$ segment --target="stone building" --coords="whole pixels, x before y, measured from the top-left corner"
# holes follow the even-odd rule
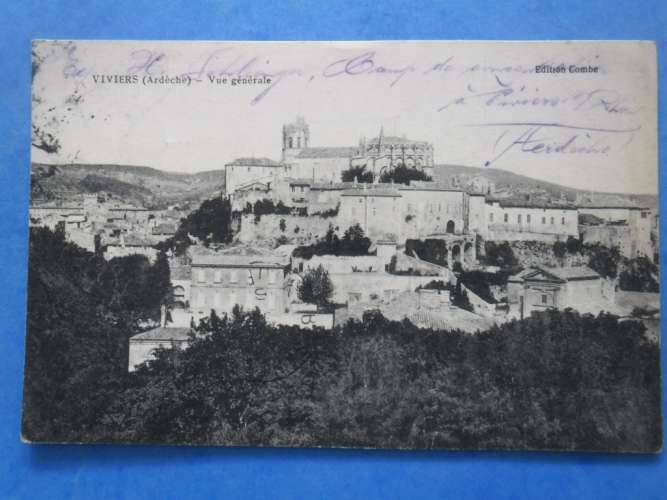
[[[353,166],[364,166],[377,177],[387,170],[402,165],[422,170],[432,177],[434,164],[433,145],[425,141],[418,141],[396,136],[385,136],[382,127],[378,136],[368,141],[362,138],[356,146],[328,147],[311,147],[310,127],[302,117],[297,117],[296,121],[284,125],[282,131],[282,162],[290,166],[290,176],[311,179],[315,182],[326,182],[337,183],[341,181],[341,173]]]
[[[285,176],[289,175],[289,168],[286,164],[277,162],[268,158],[260,158],[249,157],[245,158],[238,158],[225,165],[225,190],[227,194],[231,194],[247,185],[258,181],[266,185],[274,181],[275,176]]]
[[[531,312],[552,309],[560,309],[572,308],[582,313],[588,313],[597,314],[602,311],[617,313],[619,308],[613,302],[614,290],[613,285],[605,280],[597,273],[586,266],[552,268],[540,267],[528,268],[509,278],[508,283],[508,300],[510,307],[510,315],[519,318],[530,316]]]
[[[379,135],[368,141],[361,139],[358,147],[351,161],[351,166],[364,166],[377,178],[383,173],[396,167],[402,165],[420,170],[432,178],[434,164],[433,145],[425,141],[418,141],[396,136],[385,136],[382,126]]]
[[[617,246],[623,255],[630,258],[641,256],[646,256],[652,259],[657,250],[657,240],[654,230],[654,218],[652,212],[649,208],[616,204],[596,204],[584,203],[578,208],[580,222],[584,222],[579,226],[582,239],[585,243],[599,243],[609,247]]]
[[[496,240],[517,241],[521,240],[532,241],[548,241],[565,240],[570,236],[578,238],[578,212],[576,206],[562,205],[539,201],[508,199],[486,199],[483,209],[486,220],[486,228],[481,224],[481,235],[487,240]]]
[[[190,308],[195,320],[208,316],[213,309],[218,314],[231,313],[234,306],[239,303],[246,311],[258,307],[263,313],[282,313],[286,307],[286,279],[289,263],[287,259],[254,248],[234,247],[214,254],[201,254],[193,256],[191,266],[192,272],[190,294]]]

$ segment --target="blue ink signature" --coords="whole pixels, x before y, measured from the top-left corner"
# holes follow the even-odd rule
[[[470,127],[504,127],[505,129],[495,142],[493,152],[497,151],[500,145],[500,150],[494,158],[485,162],[484,166],[490,166],[511,151],[515,150],[524,153],[547,155],[558,154],[587,155],[603,155],[608,153],[615,147],[621,149],[629,144],[634,138],[634,133],[640,130],[641,126],[622,129],[587,127],[555,123],[529,122],[507,122],[503,123],[474,124]],[[628,135],[624,143],[616,143],[616,137]]]
[[[406,74],[416,71],[415,67],[411,65],[395,68],[389,67],[376,63],[376,51],[368,51],[356,56],[345,58],[335,61],[324,68],[323,72],[323,76],[327,78],[335,77],[343,75],[352,76],[374,74],[387,76],[391,78],[390,87],[396,85]]]
[[[539,88],[530,88],[525,85],[515,86],[511,83],[504,82],[495,74],[495,85],[489,90],[476,90],[470,83],[466,87],[467,93],[456,97],[435,109],[439,112],[444,111],[456,106],[462,106],[479,101],[484,107],[517,108],[549,108],[566,107],[574,111],[589,111],[599,109],[609,114],[635,114],[639,109],[630,104],[628,99],[617,91],[610,89],[596,89],[588,91],[583,91],[568,95],[541,95]]]

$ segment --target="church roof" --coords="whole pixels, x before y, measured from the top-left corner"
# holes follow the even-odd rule
[[[406,137],[393,136],[381,136],[382,144],[390,145],[394,144],[395,145],[414,144],[425,145],[429,143],[423,141],[418,141],[405,138]],[[377,144],[380,140],[379,136],[368,141],[369,144]]]
[[[307,147],[309,148],[304,148],[297,154],[296,158],[348,158],[354,156],[356,153],[356,147]]]
[[[236,166],[281,166],[280,163],[268,158],[262,157],[257,158],[253,157],[241,157],[243,158],[238,158],[227,164],[227,165]]]

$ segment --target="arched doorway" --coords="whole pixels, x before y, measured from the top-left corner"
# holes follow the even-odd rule
[[[475,258],[474,257],[474,248],[472,243],[469,242],[464,244],[464,262],[466,266],[472,266],[474,263]]]
[[[461,261],[461,247],[458,245],[454,245],[451,250],[452,261],[452,265],[456,264],[458,262],[460,265]]]
[[[446,225],[446,233],[453,234],[454,234],[455,230],[455,224],[453,220],[449,220]]]

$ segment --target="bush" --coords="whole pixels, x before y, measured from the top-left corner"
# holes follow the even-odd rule
[[[518,266],[519,262],[515,256],[511,245],[507,242],[495,243],[497,242],[485,241],[485,256],[483,259],[484,263],[488,265],[497,266],[503,268],[515,268]]]
[[[646,257],[642,256],[635,259],[630,260],[627,265],[625,270],[620,273],[619,278],[619,287],[623,290],[641,292],[650,292],[657,293],[660,289],[658,278],[659,274],[657,266]]]
[[[599,244],[589,244],[584,246],[584,251],[589,257],[588,266],[605,278],[617,278],[619,264],[623,260],[617,247],[609,248]]]
[[[343,182],[352,182],[356,181],[362,183],[371,183],[374,181],[372,172],[366,170],[366,165],[349,168],[341,173],[341,178]]]
[[[313,303],[323,307],[328,305],[333,293],[333,284],[330,279],[328,273],[321,264],[317,268],[308,270],[304,275],[298,289],[298,296],[301,301],[308,303]]]
[[[371,244],[370,239],[366,237],[362,228],[357,224],[349,228],[344,234],[343,238],[339,239],[332,225],[330,224],[325,237],[315,243],[308,246],[302,246],[295,249],[294,256],[302,258],[309,259],[314,255],[333,255],[354,256],[369,255],[368,250]]]
[[[432,178],[422,171],[412,167],[408,167],[401,164],[392,169],[384,171],[380,177],[380,182],[384,183],[388,183],[392,182],[400,184],[404,184],[408,185],[412,180],[419,181],[432,181]]]
[[[486,273],[481,271],[464,271],[459,276],[459,282],[460,282],[486,302],[494,304],[497,302],[491,291],[490,286],[491,277],[490,273]]]

